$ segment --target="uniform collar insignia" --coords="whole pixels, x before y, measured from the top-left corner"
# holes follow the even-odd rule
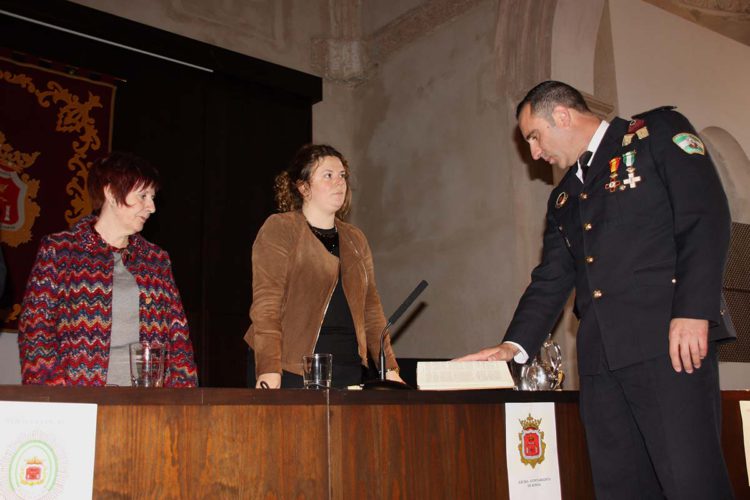
[[[636,133],[641,128],[645,127],[646,123],[643,119],[633,119],[635,120],[631,120],[629,124],[627,133],[630,134]]]

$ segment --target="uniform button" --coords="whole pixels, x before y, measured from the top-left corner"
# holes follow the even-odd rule
[[[595,260],[593,256],[587,256],[585,259],[586,263],[588,264],[592,264],[594,261]]]
[[[558,226],[558,229],[561,233],[563,230],[563,226]]]
[[[674,284],[676,284],[677,281],[676,278],[672,278],[671,282]]]
[[[583,192],[579,194],[579,198],[582,200],[586,200],[588,197],[587,193],[585,192]]]
[[[590,223],[586,223],[583,225],[583,229],[586,231],[590,231],[592,228],[592,224]]]
[[[597,289],[593,291],[592,295],[594,299],[598,299],[602,297],[603,296],[603,292],[601,290]]]

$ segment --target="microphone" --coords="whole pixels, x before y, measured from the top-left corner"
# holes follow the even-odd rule
[[[386,372],[385,349],[384,343],[385,335],[388,330],[403,314],[413,303],[416,299],[424,290],[428,285],[428,281],[422,280],[388,320],[384,328],[381,333],[380,339],[379,368],[379,380],[374,383],[365,384],[366,387],[373,388],[381,387],[392,388],[396,386],[400,388],[409,388],[405,384],[395,383],[386,380]]]
[[[399,307],[393,314],[389,319],[386,328],[392,326],[403,314],[412,304],[416,299],[424,290],[428,286],[428,282],[422,280],[412,292]]]

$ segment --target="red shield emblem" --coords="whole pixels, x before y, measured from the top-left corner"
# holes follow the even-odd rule
[[[37,481],[41,479],[42,475],[42,467],[39,465],[28,465],[25,470],[25,481]]]
[[[538,430],[530,429],[528,430],[524,430],[523,437],[523,456],[527,459],[534,459],[539,457],[541,453],[541,437]]]

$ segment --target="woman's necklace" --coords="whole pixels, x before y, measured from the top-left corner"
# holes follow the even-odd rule
[[[338,242],[339,244],[338,232],[336,226],[330,229],[325,229],[317,228],[308,223],[311,230],[331,254],[338,256]]]

